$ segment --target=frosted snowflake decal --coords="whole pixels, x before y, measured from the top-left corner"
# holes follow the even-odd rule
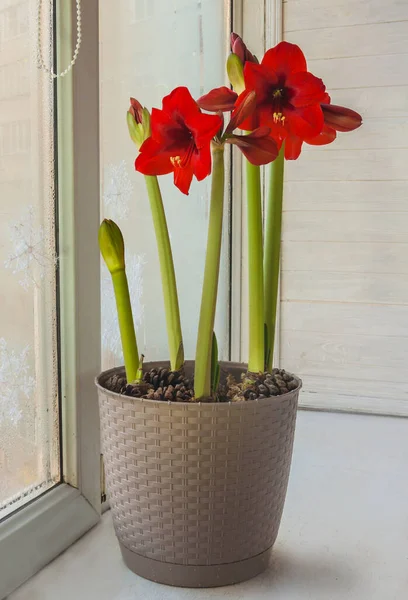
[[[32,283],[38,287],[48,268],[55,266],[56,260],[56,255],[46,250],[44,227],[37,227],[34,207],[30,205],[25,210],[20,221],[10,225],[10,238],[13,249],[5,263],[6,268],[12,269],[13,274],[19,274],[21,278],[19,282],[23,288],[28,289]]]
[[[129,205],[133,190],[133,186],[129,177],[125,162],[123,159],[118,165],[111,164],[106,167],[104,173],[104,193],[103,197],[106,216],[115,220],[125,220],[129,214]]]
[[[16,425],[20,420],[22,416],[22,400],[24,397],[29,400],[35,388],[35,380],[30,374],[30,368],[28,363],[30,348],[28,345],[18,354],[13,350],[8,349],[6,340],[0,337],[0,424],[4,421],[5,423]]]
[[[117,313],[115,297],[110,273],[103,262],[101,283],[102,291],[102,345],[103,349],[113,354],[114,358],[117,363],[123,362],[123,357]],[[132,307],[135,329],[139,331],[143,323],[144,311],[144,307],[142,302],[143,290],[143,270],[146,263],[144,255],[131,255],[126,261],[126,270]]]

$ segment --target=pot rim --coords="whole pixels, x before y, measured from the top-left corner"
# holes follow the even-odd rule
[[[199,401],[193,402],[181,402],[167,401],[136,397],[129,396],[109,390],[102,385],[101,379],[125,370],[125,366],[119,366],[103,371],[96,377],[94,381],[98,391],[112,398],[121,400],[125,399],[129,401],[140,402],[155,405],[163,406],[167,405],[195,407],[218,407],[235,406],[239,407],[251,405],[255,403],[259,405],[267,404],[274,400],[282,401],[291,396],[299,393],[302,386],[302,380],[291,372],[287,371],[298,383],[296,388],[284,394],[243,402],[203,402]],[[220,369],[228,372],[228,365],[234,369],[247,370],[247,364],[231,361],[219,361]],[[148,361],[143,365],[158,365],[168,368],[170,364],[169,361]],[[188,360],[184,363],[190,365],[194,364],[194,360]]]

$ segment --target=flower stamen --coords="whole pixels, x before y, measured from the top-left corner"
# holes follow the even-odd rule
[[[285,117],[282,112],[274,112],[273,115],[273,119],[275,123],[280,123],[283,125],[284,125]]]
[[[170,161],[173,166],[176,167],[181,168],[182,164],[181,165],[182,161],[181,158],[178,154],[178,156],[170,157]]]

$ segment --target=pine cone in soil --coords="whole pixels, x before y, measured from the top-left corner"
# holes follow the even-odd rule
[[[273,369],[271,373],[261,373],[257,374],[251,373],[243,374],[241,382],[234,385],[230,382],[227,393],[228,400],[237,401],[254,400],[274,396],[278,396],[289,392],[297,388],[297,382],[295,378],[284,370],[277,369]]]
[[[125,376],[121,376],[117,374],[115,374],[110,377],[109,378],[106,383],[106,388],[111,391],[117,393],[121,394],[125,393],[126,388],[127,384],[127,381]]]
[[[183,370],[177,371],[171,371],[165,368],[153,368],[144,373],[142,384],[130,384],[127,388],[139,388],[144,385],[144,391],[142,395],[149,399],[176,402],[190,402],[194,400],[194,393],[191,380],[186,377]],[[129,395],[133,395],[132,393],[126,392]]]

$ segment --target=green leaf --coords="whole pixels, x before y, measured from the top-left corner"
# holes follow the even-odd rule
[[[218,388],[220,376],[220,367],[219,362],[216,366],[213,385],[214,393]]]
[[[135,382],[137,383],[141,383],[143,379],[143,368],[144,356],[142,353],[139,360],[139,366],[136,375]]]
[[[269,343],[268,327],[266,323],[264,323],[264,330],[265,350],[265,371],[269,370],[268,369],[269,362],[270,358],[270,353],[271,351]]]
[[[175,370],[177,370],[181,369],[184,363],[184,348],[183,343],[181,340],[179,347],[176,360]]]
[[[220,369],[218,361],[218,345],[216,335],[213,331],[212,341],[211,360],[211,385],[212,393],[216,392],[218,386],[220,374]]]

